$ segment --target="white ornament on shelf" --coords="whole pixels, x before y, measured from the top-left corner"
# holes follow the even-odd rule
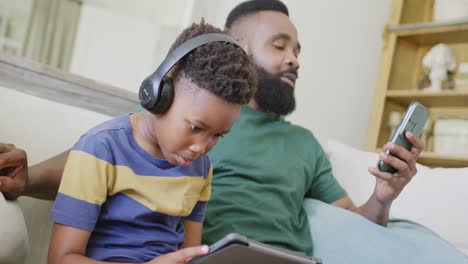
[[[442,91],[442,82],[447,79],[448,71],[454,71],[456,67],[456,60],[452,52],[448,46],[444,44],[437,44],[424,56],[423,61],[424,66],[431,69],[429,76],[431,82],[431,86],[424,89],[427,91]]]
[[[390,114],[388,122],[388,126],[390,131],[390,135],[393,135],[401,120],[402,116],[402,115],[400,112],[392,111]]]

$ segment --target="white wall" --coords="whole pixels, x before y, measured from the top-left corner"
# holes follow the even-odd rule
[[[301,1],[294,0],[288,0],[291,18],[298,28],[300,40],[303,48],[300,57],[301,66],[300,77],[297,82],[297,92],[298,106],[297,111],[289,118],[294,122],[311,129],[323,144],[329,138],[334,138],[358,148],[364,148],[373,95],[376,84],[382,41],[382,31],[389,15],[390,1],[360,0],[349,1],[343,0]]]
[[[111,1],[96,0],[94,1],[87,1],[83,4],[70,68],[71,72],[123,88],[136,93],[143,79],[151,74],[165,57],[172,43],[180,32],[188,14],[186,0],[172,0],[170,5],[166,4],[165,8],[161,8],[161,1],[139,0],[140,6],[125,0]]]
[[[325,144],[328,138],[337,139],[355,147],[363,148],[365,143],[369,116],[377,77],[382,41],[382,31],[388,17],[390,6],[389,1],[361,0],[348,1],[344,0],[286,0],[285,2],[290,12],[290,18],[297,27],[302,48],[300,56],[301,67],[296,87],[297,109],[288,119],[313,131],[321,143]],[[193,12],[195,22],[203,16],[209,22],[222,28],[230,10],[243,0],[195,0],[198,8]]]
[[[296,87],[297,109],[288,119],[313,131],[319,141],[324,145],[329,138],[337,139],[355,147],[363,148],[365,144],[369,117],[377,77],[382,41],[382,31],[389,14],[390,5],[389,1],[359,0],[352,1],[340,0],[317,1],[299,0],[282,1],[287,4],[291,19],[298,29],[299,37],[302,47],[300,58],[301,67]],[[215,26],[222,27],[229,11],[243,0],[195,0],[196,4],[192,20],[197,21],[202,17]]]
[[[350,1],[342,0],[315,1],[305,0],[287,0],[286,3],[290,11],[290,16],[299,31],[299,37],[303,48],[300,57],[301,68],[296,90],[298,108],[288,119],[313,131],[323,145],[328,138],[334,138],[358,148],[364,147],[373,93],[375,88],[382,42],[381,38],[383,27],[387,19],[390,5],[389,1],[361,0]],[[122,0],[113,8],[105,10],[104,5],[84,6],[72,67],[73,72],[136,91],[142,79],[155,69],[177,34],[177,24],[186,25],[190,21],[200,21],[201,17],[215,26],[222,27],[229,11],[243,0],[176,0],[173,5],[165,5],[166,14],[150,18],[145,11],[140,17],[133,8],[125,14]],[[156,10],[162,6],[161,2],[153,2],[143,1],[139,9]],[[165,36],[161,38],[157,33],[166,24]],[[144,36],[146,43],[140,41]],[[97,18],[104,21],[98,23]]]
[[[109,12],[102,8],[89,5],[83,5],[70,67],[70,72],[126,89],[131,91],[136,92],[142,79],[149,75],[153,65],[153,59],[157,41],[157,37],[160,33],[157,26],[142,19],[137,19],[114,12]]]

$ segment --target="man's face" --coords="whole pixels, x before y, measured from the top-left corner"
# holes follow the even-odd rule
[[[299,63],[298,58],[300,47],[298,40],[297,31],[287,15],[274,11],[261,11],[247,19],[247,22],[240,24],[243,26],[248,26],[250,22],[256,24],[251,26],[255,28],[255,34],[248,34],[247,43],[257,68],[259,86],[255,98],[255,100],[261,109],[283,115],[291,113],[295,109],[294,89],[296,80],[298,76]]]
[[[228,133],[241,111],[241,105],[228,102],[211,93],[206,90],[200,88],[185,77],[181,77],[174,81],[175,91],[175,95],[174,100],[168,112],[160,116],[155,116],[156,120],[153,124],[154,136],[157,140],[160,152],[170,164],[188,166],[194,160],[211,150],[218,141],[224,134]]]

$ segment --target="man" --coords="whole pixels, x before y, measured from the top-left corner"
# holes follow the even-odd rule
[[[222,139],[211,155],[214,167],[213,192],[208,208],[204,231],[205,243],[211,243],[230,232],[238,232],[256,240],[312,255],[312,243],[306,214],[302,205],[305,197],[314,198],[358,213],[376,223],[383,225],[387,224],[389,211],[392,202],[416,173],[416,160],[423,148],[422,141],[410,133],[405,134],[414,147],[410,152],[399,146],[385,145],[384,151],[388,149],[398,157],[380,154],[380,159],[399,170],[394,174],[384,173],[370,167],[369,171],[377,179],[374,193],[364,205],[357,208],[332,175],[329,161],[312,133],[301,127],[289,124],[282,118],[295,109],[294,89],[299,67],[298,55],[301,49],[295,27],[290,20],[286,6],[279,1],[255,0],[240,4],[232,10],[225,25],[233,35],[241,40],[257,66],[258,80],[258,90],[253,100],[243,109],[239,119],[228,136]],[[64,152],[58,156],[27,169],[26,154],[10,145],[0,145],[0,168],[13,168],[0,175],[0,188],[11,199],[24,195],[46,199],[54,199],[68,152]]]
[[[383,149],[389,149],[400,158],[395,158],[381,153],[379,158],[398,169],[396,175],[380,172],[375,167],[368,170],[377,180],[374,193],[364,205],[357,208],[332,175],[330,164],[324,152],[312,134],[304,128],[287,123],[282,117],[292,112],[295,107],[294,89],[299,67],[298,56],[301,48],[298,39],[297,30],[289,18],[287,7],[279,1],[257,0],[243,3],[234,8],[227,18],[226,25],[232,35],[239,38],[253,58],[257,68],[258,85],[255,97],[243,110],[240,117],[231,131],[213,150],[210,156],[214,166],[212,197],[207,208],[207,215],[204,225],[204,242],[210,244],[230,232],[237,232],[259,241],[312,255],[312,244],[307,217],[303,207],[304,197],[314,198],[358,213],[379,225],[387,225],[390,206],[392,202],[416,173],[416,160],[423,148],[423,142],[410,133],[405,134],[414,146],[410,152],[399,146],[388,145]]]

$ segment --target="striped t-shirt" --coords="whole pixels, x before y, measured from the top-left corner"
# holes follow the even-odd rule
[[[144,151],[135,141],[130,124],[129,115],[124,115],[97,126],[82,136],[70,153],[64,172],[57,197],[52,211],[51,218],[53,222],[92,232],[87,247],[86,255],[96,260],[130,262],[146,262],[160,255],[175,251],[183,241],[184,236],[183,219],[200,222],[204,220],[206,204],[210,196],[212,171],[209,158],[205,155],[192,162],[190,166],[175,166]]]

